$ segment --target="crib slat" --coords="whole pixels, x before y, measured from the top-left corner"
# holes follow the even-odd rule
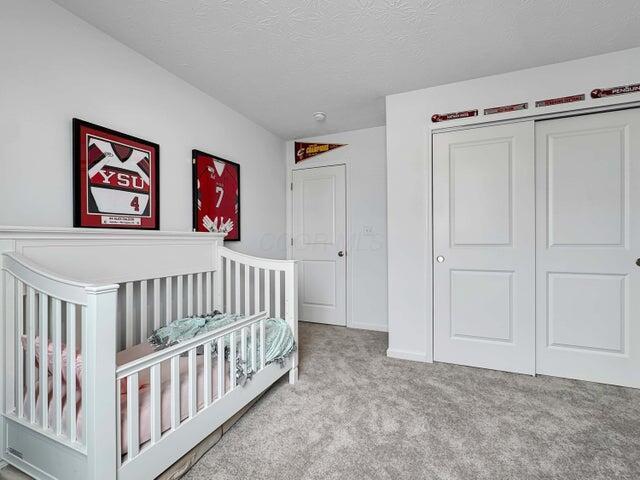
[[[162,434],[161,427],[161,364],[155,364],[150,369],[150,401],[151,439],[153,444],[159,441]]]
[[[225,303],[223,309],[226,313],[231,313],[231,263],[229,258],[225,257],[225,280],[224,284],[225,294]]]
[[[247,264],[243,264],[244,276],[244,315],[246,316],[250,315],[250,304],[251,300],[250,289],[250,268]]]
[[[279,318],[281,317],[281,273],[279,270],[275,270],[274,273],[275,288],[274,299],[274,317]]]
[[[155,278],[154,281],[154,301],[153,305],[154,315],[154,329],[160,328],[161,324],[161,315],[160,302],[161,286],[161,282],[159,278]]]
[[[15,392],[15,383],[14,371],[15,367],[13,363],[15,359],[14,346],[15,348],[15,325],[16,321],[15,314],[14,291],[16,280],[8,271],[2,273],[4,280],[4,289],[2,299],[2,306],[4,306],[4,318],[6,330],[6,335],[4,336],[5,344],[0,346],[0,349],[4,349],[6,357],[5,370],[0,373],[5,379],[5,391],[2,393],[4,397],[5,412],[9,412],[14,408]]]
[[[172,277],[166,277],[165,281],[166,303],[166,312],[165,325],[167,325],[173,320],[172,297]]]
[[[138,377],[138,373],[134,373],[127,377],[127,434],[128,456],[128,460],[135,458],[139,452],[139,411],[138,390],[139,386]]]
[[[117,464],[119,468],[122,463],[122,424],[121,426],[122,411],[121,400],[122,396],[121,379],[116,382],[116,419],[118,419],[116,422],[116,428]]]
[[[28,401],[29,409],[28,413],[30,422],[35,424],[35,412],[36,399],[35,390],[36,386],[35,367],[35,315],[35,293],[33,288],[28,287],[27,294],[27,322],[28,326],[27,331],[27,377],[26,379],[27,383]]]
[[[59,436],[62,432],[62,342],[62,302],[58,299],[53,299],[53,382],[54,422],[54,432]]]
[[[48,394],[49,390],[48,385],[48,332],[49,314],[48,307],[49,299],[48,295],[39,293],[39,308],[40,312],[39,316],[40,324],[40,353],[39,370],[40,376],[39,387],[41,406],[41,427],[47,430],[49,425],[48,416]]]
[[[211,404],[212,398],[212,393],[211,389],[212,385],[212,371],[211,360],[212,352],[211,343],[207,342],[204,346],[203,371],[203,382],[204,400],[204,404],[205,408]]]
[[[193,299],[194,295],[193,286],[193,275],[191,275],[193,274],[187,275],[187,315],[189,316],[193,315]]]
[[[212,272],[212,284],[211,288],[212,290],[212,309],[222,311],[224,311],[223,304],[223,299],[222,266],[220,265],[219,269]]]
[[[126,347],[129,348],[133,346],[134,342],[134,330],[133,307],[133,282],[127,282],[125,290],[125,310],[126,332]]]
[[[225,393],[224,376],[225,378],[224,345],[224,337],[217,338],[217,376],[218,398],[219,399],[223,397]]]
[[[235,302],[234,313],[239,314],[240,312],[240,299],[241,301],[240,294],[241,294],[240,287],[241,283],[240,282],[240,263],[237,261],[235,261],[235,289],[234,294]]]
[[[67,329],[66,336],[66,354],[67,358],[66,393],[67,423],[67,434],[70,441],[75,442],[77,437],[76,426],[76,365],[75,361],[76,341],[76,304],[66,303],[66,325]]]
[[[170,375],[171,381],[171,421],[172,429],[176,429],[180,424],[180,372],[179,357],[177,356],[171,358],[171,371]]]
[[[140,342],[144,341],[148,336],[148,308],[147,281],[143,279],[140,283]]]
[[[16,377],[15,383],[16,405],[16,411],[18,418],[22,418],[24,414],[24,351],[22,343],[22,337],[24,333],[24,284],[20,281],[16,281],[15,295],[16,313],[15,361]]]
[[[205,275],[205,286],[206,296],[205,294],[206,302],[206,313],[211,313],[213,309],[212,308],[212,272],[208,271]]]
[[[188,402],[189,418],[193,418],[197,412],[197,381],[196,376],[197,372],[196,355],[196,348],[191,348],[188,353]]]
[[[256,323],[252,323],[250,328],[251,336],[251,366],[253,372],[257,371],[257,344]]]
[[[260,282],[260,269],[254,266],[254,308],[253,313],[258,313],[260,310],[260,290],[259,286]]]
[[[88,329],[86,328],[87,310],[87,306],[80,306],[80,333],[81,337],[80,352],[83,358],[86,356],[88,341]],[[83,392],[87,392],[87,369],[82,367],[80,382],[80,402],[82,405]],[[86,446],[87,435],[86,435],[87,423],[83,421],[81,424],[81,428],[79,437]]]
[[[259,331],[260,339],[259,343],[260,347],[260,369],[263,369],[265,366],[266,346],[265,341],[266,341],[265,336],[265,320],[261,318],[260,323],[260,333]]]
[[[177,315],[176,319],[181,319],[183,315],[183,276],[178,276],[177,279],[177,310],[176,315]]]
[[[230,390],[232,390],[236,385],[236,332],[230,332],[230,351],[229,355],[230,361]]]
[[[246,339],[247,334],[246,327],[243,327],[240,331],[240,336],[241,334],[240,340],[241,348],[240,357],[243,370],[245,375],[249,373],[249,368],[247,360],[247,337]]]
[[[267,312],[267,316],[270,317],[271,315],[271,270],[265,268],[265,311]]]
[[[198,315],[202,315],[203,301],[203,280],[202,273],[198,273],[196,279],[197,279],[196,286],[197,291],[196,294],[196,312]]]

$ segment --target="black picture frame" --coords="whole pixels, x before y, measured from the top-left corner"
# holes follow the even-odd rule
[[[223,162],[233,167],[237,173],[237,220],[236,224],[237,228],[237,238],[229,238],[225,237],[225,241],[241,241],[241,206],[241,166],[240,164],[212,154],[194,148],[192,151],[192,228],[194,232],[209,232],[199,228],[198,217],[198,190],[197,183],[198,179],[197,164],[197,156],[204,156],[214,160]]]
[[[77,118],[73,118],[72,122],[73,162],[73,224],[75,228],[94,228],[148,230],[159,230],[161,214],[160,203],[160,148],[159,144],[130,135]],[[149,204],[153,199],[153,210],[151,226],[121,225],[94,225],[83,222],[83,206],[82,187],[84,174],[82,167],[83,155],[81,137],[83,129],[90,129],[99,132],[107,137],[116,137],[123,140],[143,145],[153,151],[153,167],[155,171],[153,182],[153,189],[150,195]],[[88,197],[84,201],[89,202]]]

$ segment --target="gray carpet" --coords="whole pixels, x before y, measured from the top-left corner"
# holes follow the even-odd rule
[[[423,364],[391,359],[385,356],[386,334],[302,323],[300,330],[301,350],[300,382],[293,387],[280,380],[187,474],[186,479],[271,479],[292,480],[315,479],[513,479],[604,480],[640,478],[640,390],[636,390],[549,377],[533,377],[444,364]]]

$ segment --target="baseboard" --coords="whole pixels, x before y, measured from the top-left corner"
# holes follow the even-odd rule
[[[7,465],[8,467],[8,463],[6,461],[2,460],[0,460],[0,470],[6,467]]]
[[[387,332],[388,330],[387,326],[378,325],[378,324],[357,323],[347,325],[348,329],[349,328],[366,330],[382,332]]]
[[[428,356],[424,354],[415,352],[409,352],[397,350],[387,349],[387,356],[393,358],[404,360],[414,361],[418,362],[427,363],[433,363],[433,360]]]

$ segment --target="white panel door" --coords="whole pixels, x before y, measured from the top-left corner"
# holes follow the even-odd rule
[[[299,276],[299,296],[300,320],[346,326],[346,260],[345,256],[346,202],[345,166],[335,166],[295,170],[293,172],[293,258],[300,261]]]
[[[640,110],[636,109],[544,121],[536,124],[537,212],[537,373],[630,386],[640,387],[640,233]]]
[[[434,298],[434,359],[438,361],[531,374],[535,373],[535,305],[534,282],[535,268],[534,128],[531,121],[433,135]]]

